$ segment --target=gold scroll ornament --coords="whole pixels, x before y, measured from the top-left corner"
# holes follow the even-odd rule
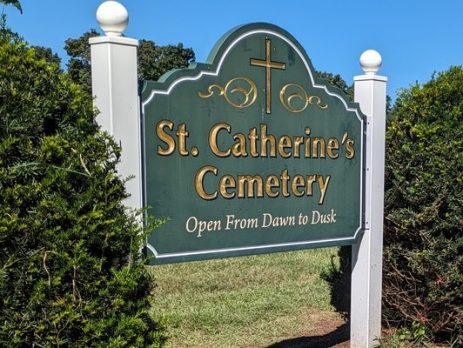
[[[293,83],[285,84],[280,91],[280,100],[282,105],[289,111],[295,113],[301,112],[305,110],[309,105],[315,105],[322,109],[328,108],[328,105],[322,104],[320,96],[309,95],[301,85]]]
[[[252,105],[255,101],[257,97],[257,88],[255,84],[252,80],[242,77],[238,77],[232,79],[223,87],[217,84],[213,84],[209,86],[206,93],[202,92],[198,92],[199,97],[204,99],[209,98],[214,95],[217,90],[219,96],[223,96],[227,102],[227,103],[236,108],[246,108]]]
[[[215,94],[223,96],[228,104],[236,108],[246,108],[252,105],[255,101],[257,97],[257,88],[255,83],[250,79],[242,77],[238,77],[232,79],[223,87],[218,84],[212,84],[208,87],[207,92],[198,92],[198,96],[204,99],[210,98]],[[293,83],[290,83],[283,86],[280,91],[280,101],[284,108],[293,113],[298,113],[304,111],[310,105],[315,105],[322,109],[328,108],[328,104],[322,104],[320,96],[309,95],[301,85]]]

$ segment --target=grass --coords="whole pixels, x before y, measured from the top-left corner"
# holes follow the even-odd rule
[[[285,339],[306,334],[320,321],[339,320],[339,316],[333,312],[330,302],[330,286],[319,276],[324,272],[330,272],[333,258],[338,263],[336,247],[295,252],[168,265],[151,267],[157,285],[153,306],[154,317],[165,327],[169,347],[264,347]]]

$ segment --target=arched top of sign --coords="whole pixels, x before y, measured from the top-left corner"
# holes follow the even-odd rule
[[[356,103],[347,101],[344,92],[337,88],[328,84],[322,79],[316,78],[311,61],[304,49],[294,37],[285,30],[275,25],[267,23],[252,23],[234,28],[222,36],[211,51],[206,63],[193,63],[188,68],[171,70],[165,74],[157,81],[144,81],[142,88],[142,107],[150,103],[156,95],[169,95],[173,89],[183,82],[188,81],[200,81],[204,76],[216,77],[220,75],[233,52],[240,45],[246,47],[248,39],[259,36],[263,38],[262,45],[263,57],[249,58],[249,62],[241,62],[252,67],[259,67],[265,70],[265,84],[263,88],[265,95],[265,110],[266,114],[271,114],[271,88],[272,82],[271,78],[273,70],[284,70],[295,62],[297,56],[307,72],[308,79],[312,88],[321,92],[316,95],[308,92],[306,88],[299,83],[289,82],[281,86],[279,93],[281,104],[286,110],[295,113],[299,113],[305,110],[309,105],[315,105],[322,109],[327,108],[328,104],[322,101],[321,95],[333,97],[340,101],[346,110],[354,113],[361,123],[365,119]],[[218,84],[210,84],[206,91],[202,91],[199,96],[203,98],[207,98],[213,95],[222,95],[230,105],[240,108],[245,108],[249,106],[255,101],[258,88],[252,80],[244,76],[237,76],[227,81],[223,86]],[[278,41],[288,45],[288,62],[277,61],[272,57],[273,47]],[[234,102],[230,100],[228,96],[234,93],[243,97]],[[235,72],[237,63],[233,63]]]

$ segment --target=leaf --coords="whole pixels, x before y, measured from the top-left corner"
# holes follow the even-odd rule
[[[14,6],[19,10],[21,14],[23,13],[21,5],[19,1],[20,0],[0,0],[0,3],[2,3],[6,5],[8,5],[10,4]]]

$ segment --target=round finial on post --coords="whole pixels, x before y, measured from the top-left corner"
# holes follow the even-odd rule
[[[378,71],[382,64],[382,58],[380,54],[375,50],[369,49],[362,53],[360,57],[360,63],[361,67],[366,75],[375,75]]]
[[[98,7],[96,15],[99,24],[101,28],[104,32],[106,36],[121,36],[123,32],[127,27],[129,18],[128,13],[126,9],[123,5],[116,1],[105,1]]]

